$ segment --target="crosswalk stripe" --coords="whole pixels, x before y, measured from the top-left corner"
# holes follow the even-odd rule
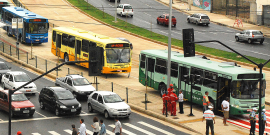
[[[156,127],[144,122],[140,121],[141,122],[137,122],[143,125],[158,131],[163,133],[167,135],[176,135],[174,134],[173,134],[162,129]]]
[[[42,134],[36,133],[32,133],[32,135],[40,135]]]
[[[68,129],[63,130],[69,134],[72,134],[72,131]]]
[[[129,131],[122,128],[122,132],[123,132],[129,135],[137,135]],[[113,128],[116,126],[112,125],[108,125]]]
[[[124,125],[125,125],[132,128],[142,132],[149,135],[156,135],[152,133],[138,127],[128,123],[124,123]]]
[[[92,131],[88,130],[86,130],[86,133],[92,135],[94,133]]]
[[[58,132],[52,131],[48,131],[50,134],[55,135],[62,135],[57,133]]]

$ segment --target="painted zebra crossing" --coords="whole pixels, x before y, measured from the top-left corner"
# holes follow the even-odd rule
[[[172,135],[176,135],[168,131],[164,130],[159,127],[154,126],[148,123],[142,121],[138,121],[140,122],[136,122],[140,125],[144,127],[143,128],[129,123],[122,123],[123,130],[122,128],[122,130],[123,134],[130,135],[139,135],[143,134],[152,135],[157,135],[157,134],[150,132],[149,129],[150,129],[154,130],[160,134]],[[72,134],[72,130],[70,129],[65,129],[61,131],[48,131],[45,133],[40,133],[36,132],[31,134],[32,135],[66,135],[70,135]],[[110,124],[112,125],[107,125],[106,128],[107,135],[115,135],[112,131],[115,126],[116,125]],[[93,133],[93,132],[87,129],[86,132],[88,134],[92,135]],[[133,132],[136,131],[136,133]]]
[[[248,129],[249,131],[250,127],[249,114],[244,114],[246,115],[231,117],[229,118],[228,121],[230,123],[237,126]],[[270,123],[270,110],[268,110],[264,113],[266,114],[267,122],[268,123]],[[259,125],[258,120],[259,118],[258,117],[260,116],[256,115],[257,119],[256,126],[256,130],[254,131],[259,132]],[[265,127],[265,133],[266,133],[270,134],[270,127]]]

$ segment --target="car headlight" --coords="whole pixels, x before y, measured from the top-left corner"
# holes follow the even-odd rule
[[[118,109],[110,108],[111,113],[112,112],[116,112],[117,110]]]
[[[20,111],[20,108],[14,108],[14,111]]]
[[[81,104],[79,103],[78,107],[81,107]]]
[[[129,111],[131,111],[131,108],[129,107],[126,109]]]
[[[31,107],[31,109],[35,109],[35,107]]]
[[[68,108],[66,106],[62,105],[60,105],[60,108]]]

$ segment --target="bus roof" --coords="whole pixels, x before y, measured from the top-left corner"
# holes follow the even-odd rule
[[[69,34],[75,36],[75,35],[81,37],[83,39],[90,39],[94,40],[98,42],[101,42],[105,44],[112,43],[126,43],[130,44],[128,42],[124,41],[114,38],[113,38],[99,34],[93,33],[93,32],[80,29],[76,28],[68,27],[55,27],[57,28],[53,28],[53,30],[58,31],[65,32],[63,33]]]
[[[29,11],[23,8],[19,7],[4,7],[1,9],[5,10],[9,10],[8,11],[21,17],[25,19],[33,19],[37,18],[42,19],[48,19],[39,15]]]
[[[254,73],[258,74],[260,72],[252,70],[235,66],[227,64],[200,58],[198,57],[184,57],[184,54],[178,52],[172,51],[171,56],[171,60],[172,62],[181,63],[181,64],[190,66],[198,68],[203,69],[214,72],[228,75],[247,74],[254,74]],[[147,55],[154,56],[160,58],[167,59],[168,57],[168,51],[166,50],[143,50],[140,52]]]

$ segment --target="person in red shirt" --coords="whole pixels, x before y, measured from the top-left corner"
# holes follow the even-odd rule
[[[170,85],[167,91],[168,91],[168,96],[171,97],[170,96],[174,89],[173,86],[173,84],[170,84]],[[171,102],[172,102],[170,98],[168,99],[168,103],[167,106],[168,104],[167,108],[168,106],[168,111],[172,112],[170,111],[172,111],[171,108]]]
[[[18,130],[17,135],[23,135],[21,131],[19,131]]]
[[[167,91],[165,94],[164,93],[162,97],[163,101],[163,111],[162,109],[163,116],[166,112],[166,100],[167,102],[167,110],[168,112],[170,108],[168,108],[169,100],[169,96]]]
[[[173,90],[173,92],[169,95],[171,103],[171,116],[176,116],[176,102],[178,99],[177,95],[175,94],[175,90]]]

